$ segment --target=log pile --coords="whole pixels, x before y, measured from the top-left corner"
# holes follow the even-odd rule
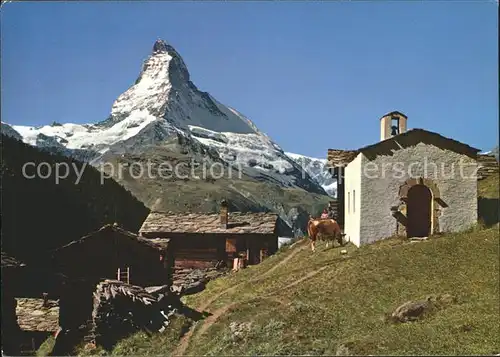
[[[174,271],[172,291],[180,295],[189,295],[203,290],[209,281],[222,276],[228,272],[228,269],[220,269],[212,268],[200,269],[178,268]]]
[[[157,332],[163,332],[169,324],[179,305],[178,297],[170,292],[168,287],[156,287],[148,289],[114,280],[106,280],[99,283],[94,294],[94,302],[90,332],[86,340],[93,340],[98,345],[109,348],[120,339],[137,331],[142,330],[148,333]]]

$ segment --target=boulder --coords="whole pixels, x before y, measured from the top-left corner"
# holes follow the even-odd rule
[[[239,340],[243,339],[246,333],[247,333],[251,330],[252,324],[251,322],[231,322],[229,327],[230,329],[233,340]]]
[[[402,322],[412,321],[416,320],[420,317],[427,311],[431,308],[430,301],[426,300],[422,300],[420,301],[409,301],[405,303],[400,306],[392,313],[391,317],[393,321]]]
[[[351,355],[351,353],[350,349],[347,344],[342,344],[337,347],[335,355],[338,356],[347,356]]]
[[[456,302],[456,298],[449,294],[442,294],[438,295],[429,295],[426,299],[422,300],[414,301],[409,301],[404,303],[394,310],[391,315],[391,320],[395,322],[405,322],[414,321],[420,319],[432,311],[443,308],[447,306]]]

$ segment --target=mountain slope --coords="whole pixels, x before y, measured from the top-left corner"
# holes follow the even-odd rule
[[[137,231],[149,212],[147,208],[120,185],[111,179],[104,179],[101,183],[101,173],[93,167],[60,155],[52,155],[25,144],[11,137],[2,135],[1,157],[2,209],[2,250],[28,263],[44,259],[47,252],[100,228],[105,224],[115,222],[127,230]],[[56,182],[55,171],[58,166],[62,176],[68,175]],[[40,174],[36,174],[38,167]]]
[[[322,159],[314,158],[298,154],[287,152],[286,155],[288,156],[298,164],[302,167],[302,169],[308,173],[314,181],[316,181],[325,191],[328,195],[332,197],[336,197],[337,193],[337,187],[336,180],[333,179],[331,174],[326,167],[327,159]]]
[[[21,135],[14,129],[9,125],[5,123],[1,122],[0,125],[1,134],[14,138],[18,140],[22,140],[23,139]]]
[[[97,163],[102,161],[102,155],[108,153],[119,155],[126,153],[141,153],[177,135],[182,135],[186,141],[197,142],[217,151],[221,159],[231,165],[240,167],[246,174],[262,181],[267,181],[285,187],[301,188],[317,194],[325,194],[324,190],[267,136],[259,131],[250,120],[235,110],[220,103],[208,93],[198,90],[191,80],[184,61],[174,48],[163,41],[159,40],[154,44],[152,53],[143,64],[140,75],[132,86],[117,98],[112,107],[110,116],[105,120],[96,124],[56,124],[36,128],[16,125],[12,127],[23,137],[24,142],[47,148],[53,147],[60,151],[62,147],[70,150],[69,155],[76,149],[78,157]],[[82,155],[81,150],[87,151],[87,158]]]
[[[116,155],[107,153],[103,157],[107,164],[103,167],[104,171],[120,183],[153,210],[184,212],[212,212],[218,210],[219,202],[223,199],[228,200],[231,211],[274,211],[298,234],[304,233],[310,211],[317,215],[323,209],[329,200],[328,196],[309,192],[299,188],[288,188],[272,183],[268,179],[264,182],[227,163],[221,159],[218,152],[202,144],[187,140],[180,134],[179,137],[169,139],[140,153]],[[150,174],[134,175],[132,167],[148,167]],[[177,174],[161,173],[162,164],[173,167]]]

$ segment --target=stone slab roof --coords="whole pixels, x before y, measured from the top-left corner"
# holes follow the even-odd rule
[[[353,160],[355,159],[359,152],[356,150],[345,150],[333,149],[329,149],[327,156],[327,166],[332,167],[345,166]]]
[[[217,213],[185,213],[163,212],[151,212],[144,222],[139,232],[142,234],[153,233],[188,233],[211,234],[274,234],[276,230],[278,215],[273,213],[252,213],[230,212],[228,216],[228,228],[223,228],[220,224],[220,215]]]
[[[1,252],[1,268],[17,268],[25,266],[25,264],[18,261],[14,258],[10,256],[3,252]]]
[[[114,232],[119,233],[123,239],[128,239],[151,249],[159,250],[160,251],[167,248],[169,240],[167,239],[146,239],[135,234],[131,232],[125,230],[115,225],[108,224],[104,226],[100,229],[85,236],[77,240],[71,242],[59,248],[54,251],[56,253],[69,247],[80,244],[89,239],[97,238],[101,234],[99,233]]]
[[[368,146],[363,147],[357,150],[346,150],[328,149],[327,165],[331,167],[338,166],[345,166],[357,157],[358,153],[363,153],[369,160],[373,160],[379,155],[387,155],[391,156],[393,152],[403,148],[413,146],[422,143],[435,146],[443,149],[448,150],[474,158],[477,158],[477,154],[480,150],[453,139],[445,137],[437,133],[421,129],[412,129],[406,132]]]
[[[358,149],[359,152],[362,152],[370,161],[379,155],[391,155],[395,151],[407,147],[414,146],[420,143],[424,143],[429,145],[433,145],[444,150],[448,150],[475,158],[477,158],[477,154],[480,150],[453,139],[445,137],[437,133],[421,129],[416,128],[371,145]]]

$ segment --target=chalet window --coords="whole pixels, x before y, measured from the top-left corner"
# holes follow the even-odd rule
[[[348,198],[347,200],[348,208],[347,210],[349,214],[350,212],[350,192],[348,192]]]
[[[226,239],[226,252],[229,253],[236,253],[237,251],[237,240],[234,238],[230,238]]]
[[[356,201],[355,196],[355,190],[353,190],[353,205],[352,203],[353,207],[353,214],[355,211],[355,205]]]

